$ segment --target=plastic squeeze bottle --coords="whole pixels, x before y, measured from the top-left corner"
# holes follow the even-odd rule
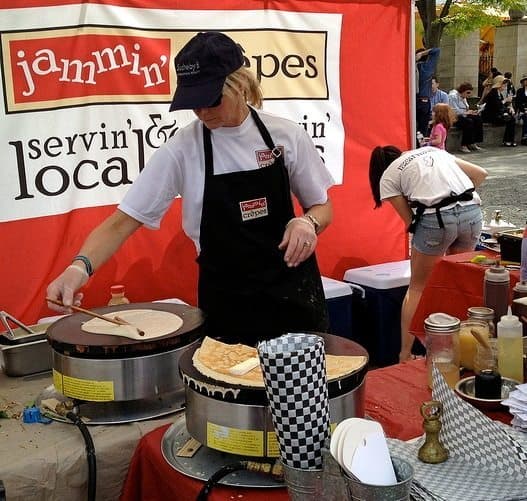
[[[520,277],[520,281],[523,283],[527,281],[527,224],[524,229],[523,236],[521,244],[521,256]]]
[[[498,370],[502,377],[507,377],[515,380],[521,383],[523,382],[523,346],[522,333],[523,335],[522,325],[517,316],[512,315],[510,306],[507,315],[502,316],[497,325],[498,351]]]
[[[111,298],[108,303],[108,306],[124,304],[129,304],[130,302],[125,296],[125,289],[124,285],[112,285],[110,289]]]
[[[507,310],[509,303],[509,296],[510,274],[508,270],[503,266],[492,266],[485,271],[484,281],[483,300],[485,306],[494,310],[494,321],[495,325],[498,323],[501,317],[507,314]]]

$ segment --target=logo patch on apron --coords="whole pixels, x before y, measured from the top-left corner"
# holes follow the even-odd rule
[[[268,214],[267,200],[264,196],[263,198],[261,198],[245,201],[240,202],[240,206],[242,221],[246,221],[258,218],[267,216]]]
[[[275,156],[273,154],[271,149],[266,149],[264,150],[259,150],[255,152],[257,163],[259,168],[267,167],[273,164],[275,160]],[[283,156],[284,150],[283,146],[278,146],[278,148],[281,152]]]

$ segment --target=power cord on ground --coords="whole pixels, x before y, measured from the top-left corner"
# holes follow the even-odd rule
[[[278,460],[273,463],[269,462],[243,461],[239,461],[225,466],[216,471],[207,481],[197,496],[196,501],[206,501],[212,489],[222,478],[235,471],[245,470],[255,472],[271,475],[278,480],[283,481],[283,468],[280,462]]]

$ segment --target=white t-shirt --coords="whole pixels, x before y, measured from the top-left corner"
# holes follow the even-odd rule
[[[182,197],[183,229],[194,242],[199,253],[199,239],[204,183],[204,160],[202,123],[197,119],[180,130],[150,158],[146,166],[130,188],[119,206],[120,210],[152,229],[158,229],[163,216],[178,195]],[[289,174],[291,189],[302,207],[308,208],[316,204],[327,203],[327,190],[334,184],[334,180],[322,161],[311,139],[303,128],[294,122],[260,110],[258,114],[268,130],[275,145],[283,148],[285,164]],[[269,151],[250,113],[242,124],[236,127],[222,127],[211,131],[214,168],[215,174],[250,170],[265,167]]]
[[[457,164],[454,156],[444,150],[433,147],[425,147],[406,152],[390,164],[381,178],[380,185],[380,194],[382,200],[399,195],[405,196],[409,202],[416,201],[428,206],[433,205],[453,194],[460,194],[475,186],[470,179]],[[480,196],[474,191],[473,200],[469,201],[456,202],[443,208],[443,210],[458,205],[481,204]],[[435,209],[426,209],[425,213],[435,212]]]

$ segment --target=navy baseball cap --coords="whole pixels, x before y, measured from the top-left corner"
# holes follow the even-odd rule
[[[240,46],[222,32],[201,32],[194,36],[180,51],[176,56],[174,61],[177,77],[177,87],[169,111],[184,109],[194,109],[212,106],[220,97],[226,77],[238,69],[243,65],[243,56]]]

